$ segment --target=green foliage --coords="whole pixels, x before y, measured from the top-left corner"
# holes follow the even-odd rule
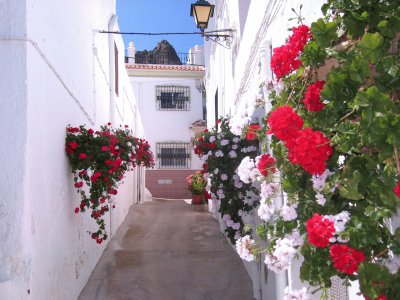
[[[333,266],[328,247],[322,249],[305,242],[300,251],[304,258],[301,270],[301,279],[323,288],[329,288],[332,276],[337,275],[344,279],[360,281],[361,292],[371,300],[385,294],[388,299],[400,299],[400,275],[390,273],[383,263],[393,253],[398,255],[400,251],[400,229],[392,234],[387,225],[387,220],[394,217],[400,206],[400,198],[392,191],[400,177],[399,144],[400,140],[400,59],[398,38],[400,29],[400,6],[397,0],[329,0],[322,7],[324,16],[311,24],[312,40],[308,42],[301,54],[302,66],[295,72],[281,79],[284,85],[281,94],[270,94],[273,110],[288,103],[304,121],[304,126],[320,131],[329,139],[334,151],[327,165],[332,174],[320,192],[327,199],[324,207],[315,202],[316,192],[313,188],[310,174],[290,161],[287,146],[273,135],[270,144],[281,175],[281,186],[291,200],[297,202],[298,228],[305,235],[305,223],[314,213],[333,216],[345,210],[351,217],[340,237],[347,239],[347,245],[364,253],[366,258],[353,275],[342,273]],[[308,85],[315,82],[320,67],[328,67],[326,82],[320,94],[320,100],[325,106],[320,112],[309,112],[302,102]],[[273,236],[272,243],[296,227],[295,223],[276,219],[273,224],[264,223],[256,231],[262,238]],[[324,66],[328,61],[334,62],[334,66]]]

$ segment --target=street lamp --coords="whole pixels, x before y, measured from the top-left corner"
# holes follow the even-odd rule
[[[190,16],[194,17],[197,28],[199,28],[203,37],[207,40],[211,40],[227,48],[229,48],[232,38],[232,33],[236,30],[230,29],[223,29],[205,32],[204,30],[207,29],[210,17],[213,17],[214,9],[215,5],[210,4],[207,0],[199,0],[195,3],[191,4]],[[225,41],[226,47],[220,43],[221,39]]]
[[[199,0],[195,3],[191,5],[190,17],[191,16],[195,17],[195,22],[197,26],[201,31],[203,34],[204,30],[208,27],[209,18],[214,16],[213,15],[214,9],[215,6],[210,4],[208,1],[203,0]]]

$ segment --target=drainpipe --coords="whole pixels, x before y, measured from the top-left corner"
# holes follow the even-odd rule
[[[109,44],[109,72],[110,94],[110,104],[109,121],[114,127],[115,116],[114,118],[115,112],[115,65],[114,42],[114,34],[108,34]],[[112,15],[108,24],[108,31],[113,31],[115,26],[117,22],[117,15]],[[109,208],[110,212],[109,215],[110,221],[109,219],[110,229],[110,239],[113,234],[112,227],[112,206],[110,203]]]
[[[114,43],[114,37],[113,33],[108,35],[109,39],[109,63],[110,97],[110,115],[109,120],[114,126],[115,116],[114,118],[115,110],[115,64]],[[110,31],[114,31],[114,28],[117,22],[117,15],[112,15],[108,25],[108,30]]]

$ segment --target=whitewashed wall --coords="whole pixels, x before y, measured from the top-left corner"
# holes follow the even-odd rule
[[[138,108],[143,119],[143,125],[146,130],[146,135],[151,145],[155,147],[157,142],[166,142],[170,141],[179,142],[189,142],[194,133],[189,128],[192,123],[203,118],[203,113],[202,94],[196,89],[196,79],[159,77],[135,77],[131,76],[130,79],[138,104]],[[156,109],[156,85],[169,85],[188,86],[190,89],[190,111],[165,111]],[[201,163],[197,156],[192,153],[191,158],[190,169],[201,169]]]
[[[94,223],[88,214],[74,215],[74,209],[79,203],[79,198],[73,185],[72,176],[65,152],[65,127],[69,124],[76,126],[83,124],[97,128],[111,120],[115,126],[127,124],[136,130],[136,135],[143,136],[144,132],[138,115],[134,97],[123,63],[124,47],[120,35],[115,37],[120,56],[120,97],[115,96],[113,82],[110,78],[110,66],[109,41],[109,35],[98,33],[94,30],[118,30],[117,23],[112,23],[109,29],[109,23],[115,12],[115,0],[67,1],[38,0],[16,1],[0,0],[0,67],[1,71],[0,90],[0,126],[6,146],[0,149],[0,163],[3,175],[0,180],[0,283],[0,299],[76,299],[107,244],[97,245],[88,235],[87,230],[94,229]],[[117,207],[106,219],[108,233],[114,233],[135,200],[136,175],[130,172],[116,197]]]

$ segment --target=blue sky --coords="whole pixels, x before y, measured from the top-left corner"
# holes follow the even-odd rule
[[[196,27],[193,17],[190,17],[190,5],[198,0],[117,0],[117,11],[119,27],[121,32],[195,32],[199,31]],[[158,42],[164,39],[168,40],[174,47],[177,52],[182,52],[187,53],[190,48],[197,44],[199,45],[203,44],[203,40],[200,35],[179,35],[157,36],[123,35],[124,42],[126,48],[130,40],[133,41],[137,50],[151,50],[156,46]]]

